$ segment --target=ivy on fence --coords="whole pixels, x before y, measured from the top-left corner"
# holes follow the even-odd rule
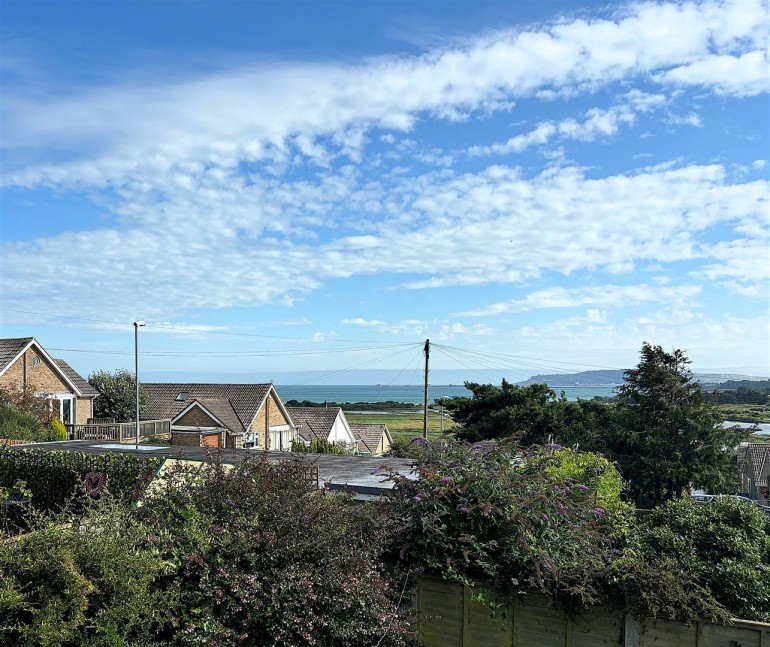
[[[107,489],[116,497],[128,499],[138,494],[158,468],[162,459],[156,457],[138,456],[117,453],[93,454],[70,451],[50,451],[39,449],[16,449],[6,446],[0,446],[0,487],[9,487],[19,480],[24,481],[32,494],[32,504],[37,510],[48,511],[59,509],[81,488],[87,487],[86,475],[103,475]]]

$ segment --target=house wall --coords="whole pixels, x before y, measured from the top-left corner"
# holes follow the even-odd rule
[[[351,444],[356,445],[354,437],[344,417],[344,413],[341,412],[337,417],[327,438],[330,442]]]
[[[189,431],[172,431],[172,445],[178,446],[182,446],[205,447],[203,446],[214,447],[223,446],[222,438],[223,432],[210,432],[212,433]]]
[[[0,378],[0,386],[14,387],[19,388],[30,387],[39,392],[53,393],[72,392],[71,388],[58,376],[57,370],[31,347],[14,362]],[[39,366],[32,366],[32,359],[36,354],[41,360]],[[25,377],[25,362],[26,364],[26,380]]]
[[[0,378],[0,386],[19,389],[27,387],[38,393],[58,394],[67,393],[71,394],[75,400],[74,424],[85,424],[88,418],[93,416],[93,398],[77,398],[72,389],[60,376],[58,367],[54,368],[33,346],[24,351]],[[36,366],[32,366],[32,358],[38,356],[41,362]]]
[[[174,422],[174,426],[216,427],[220,427],[220,424],[214,420],[198,406],[194,407],[183,416]]]
[[[259,439],[259,447],[262,449],[278,449],[268,446],[269,436],[269,428],[286,425],[290,425],[290,421],[282,412],[274,393],[271,392],[266,399],[258,411],[248,430],[254,432]]]
[[[186,432],[172,431],[172,445],[188,446],[201,447],[201,434],[198,432]]]
[[[86,424],[89,418],[93,418],[93,398],[79,398],[76,402],[76,424]]]
[[[382,455],[390,451],[391,447],[391,444],[386,434],[383,432],[379,443],[377,449],[377,453]]]

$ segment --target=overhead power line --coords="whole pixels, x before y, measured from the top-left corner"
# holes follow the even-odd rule
[[[295,349],[251,351],[141,351],[140,356],[175,357],[235,358],[240,357],[263,357],[305,355],[336,354],[346,352],[358,352],[401,347],[412,347],[414,343],[395,343],[376,346],[366,346],[323,349]],[[54,347],[46,347],[53,351],[92,354],[115,355],[134,355],[133,351],[62,348]]]

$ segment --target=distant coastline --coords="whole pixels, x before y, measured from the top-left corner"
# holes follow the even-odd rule
[[[282,400],[308,400],[314,402],[368,402],[372,403],[390,401],[402,402],[406,404],[421,404],[423,400],[423,385],[284,385],[276,384],[276,388]],[[614,386],[566,386],[562,387],[552,387],[558,396],[562,390],[569,400],[590,399],[596,396],[610,397],[614,395]],[[429,402],[434,402],[437,398],[461,396],[469,397],[473,394],[463,386],[451,385],[429,385]]]

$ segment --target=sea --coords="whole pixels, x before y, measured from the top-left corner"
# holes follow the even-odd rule
[[[276,384],[276,388],[283,402],[290,400],[306,400],[314,402],[331,402],[344,403],[365,402],[372,403],[388,401],[402,402],[408,404],[421,404],[424,399],[423,385],[286,385]],[[558,396],[563,390],[568,400],[590,399],[596,396],[613,396],[615,387],[609,386],[585,387],[552,387]],[[461,396],[471,397],[472,393],[463,386],[464,385],[429,385],[429,402],[433,402],[438,398]]]

